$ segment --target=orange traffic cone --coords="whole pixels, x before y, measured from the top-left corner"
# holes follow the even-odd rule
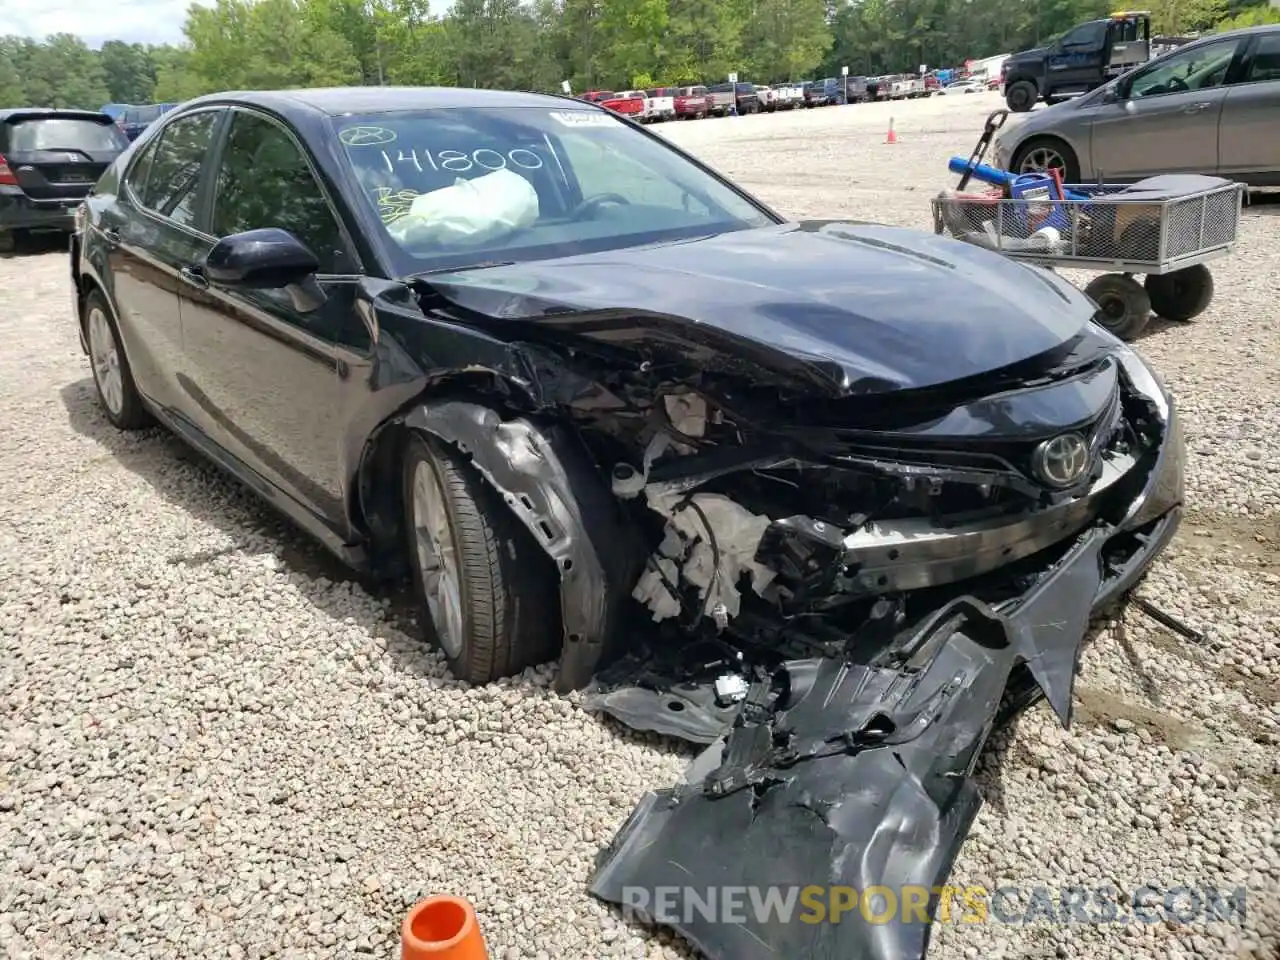
[[[445,895],[430,896],[415,905],[405,917],[401,928],[402,941],[401,960],[488,960],[488,954],[473,907],[468,901],[460,897]]]
[[[885,144],[897,144],[897,137],[894,128],[894,119],[891,117],[889,121],[889,125]]]

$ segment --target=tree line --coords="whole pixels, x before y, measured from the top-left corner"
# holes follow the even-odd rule
[[[146,45],[111,40],[95,51],[71,33],[56,34],[43,40],[0,36],[0,105],[97,108],[105,104],[176,101],[219,90],[367,84],[441,85],[555,91],[568,79],[574,92],[718,81],[732,72],[759,83],[838,75],[845,65],[854,76],[914,72],[921,66],[959,66],[963,61],[1040,45],[1080,22],[1112,12],[1112,0],[456,0],[444,15],[433,15],[426,0],[217,0],[214,7],[190,6],[181,45]],[[1153,32],[1176,34],[1280,20],[1280,12],[1262,0],[1152,0]]]

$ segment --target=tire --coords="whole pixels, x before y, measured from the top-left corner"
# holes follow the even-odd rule
[[[1131,277],[1120,274],[1104,274],[1091,281],[1083,292],[1098,304],[1099,310],[1095,318],[1098,323],[1120,339],[1127,341],[1135,339],[1147,326],[1151,315],[1151,302],[1144,287]]]
[[[1015,173],[1039,172],[1055,167],[1060,169],[1065,183],[1079,183],[1080,169],[1077,156],[1072,148],[1064,141],[1056,137],[1042,136],[1032,138],[1017,148],[1011,162],[1011,171]]]
[[[1147,275],[1144,286],[1149,297],[1152,310],[1160,317],[1173,321],[1186,322],[1201,314],[1207,308],[1213,297],[1214,289],[1212,274],[1204,265],[1198,264],[1163,275]]]
[[[12,231],[4,230],[0,230],[0,254],[9,254],[15,252],[16,248],[16,234]]]
[[[1011,112],[1027,112],[1033,108],[1038,98],[1038,92],[1036,86],[1029,81],[1016,81],[1007,87],[1005,96],[1007,105]]]
[[[112,310],[101,291],[93,290],[85,300],[84,313],[85,331],[94,383],[99,405],[112,425],[123,431],[134,431],[150,427],[154,421],[138,394],[129,363],[122,347],[118,327]]]
[[[413,580],[425,638],[443,651],[453,676],[473,684],[489,683],[555,657],[562,633],[557,609],[558,587],[554,569],[526,529],[464,455],[438,440],[415,433],[409,440],[403,462],[403,506]],[[453,591],[436,589],[440,581],[423,568],[435,562],[436,568],[452,566]],[[443,549],[435,550],[429,529],[434,529]]]

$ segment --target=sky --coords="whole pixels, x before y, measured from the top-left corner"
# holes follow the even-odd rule
[[[94,49],[107,40],[116,39],[128,42],[157,43],[177,43],[183,40],[182,27],[190,0],[0,0],[0,35],[17,35],[42,39],[50,33],[63,32],[76,34]]]

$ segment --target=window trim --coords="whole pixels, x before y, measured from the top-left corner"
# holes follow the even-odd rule
[[[1241,44],[1241,37],[1224,37],[1211,40],[1195,47],[1196,52],[1216,45],[1235,44],[1235,49],[1229,62],[1222,83],[1208,89],[1167,91],[1162,93],[1136,97],[1132,93],[1134,84],[1144,76],[1153,73],[1175,59],[1182,53],[1187,51],[1186,46],[1168,54],[1168,61],[1164,57],[1150,65],[1142,67],[1127,81],[1124,93],[1127,99],[1143,102],[1159,100],[1164,97],[1191,94],[1205,95],[1214,90],[1225,89],[1234,85],[1244,58],[1243,51],[1248,44]]]
[[[297,150],[304,162],[338,228],[340,240],[345,248],[344,252],[355,267],[354,271],[335,273],[318,272],[317,278],[363,277],[369,273],[350,232],[346,219],[334,200],[333,193],[326,184],[310,151],[286,121],[265,110],[247,104],[230,104],[227,109],[225,128],[210,158],[211,174],[204,225],[212,232],[214,211],[217,201],[217,178],[232,132],[236,113],[242,113],[266,122],[281,131]]]
[[[209,174],[203,161],[195,187],[196,210],[194,223],[182,224],[147,205],[142,197],[138,196],[129,180],[129,176],[145,152],[158,150],[164,137],[172,126],[186,119],[205,113],[215,114],[207,156],[217,153],[226,122],[227,107],[221,104],[205,106],[182,112],[172,111],[160,120],[164,122],[156,128],[156,132],[145,142],[126,168],[123,180],[131,203],[144,215],[173,229],[178,229],[204,240],[214,239],[201,228],[205,225],[203,193],[207,193]],[[148,183],[154,168],[154,162],[148,173]]]

